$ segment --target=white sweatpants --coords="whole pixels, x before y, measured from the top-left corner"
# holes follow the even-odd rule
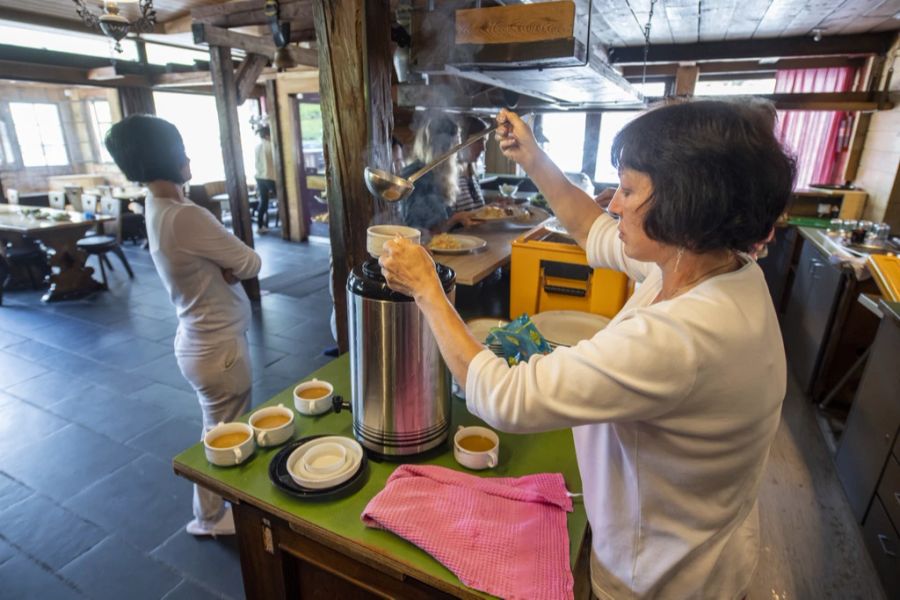
[[[251,363],[246,333],[224,340],[206,341],[194,335],[182,334],[180,328],[175,339],[175,355],[181,372],[196,392],[203,418],[203,430],[201,436],[220,422],[231,421],[248,410],[251,402]],[[193,512],[196,519],[205,524],[211,524],[220,518],[224,510],[224,503],[221,497],[195,484],[193,499]]]

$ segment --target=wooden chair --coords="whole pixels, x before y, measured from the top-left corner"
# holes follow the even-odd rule
[[[81,194],[80,199],[81,209],[77,212],[92,213],[97,214],[99,198],[96,194]]]
[[[65,192],[59,191],[48,191],[49,202],[49,206],[54,209],[65,210],[66,204],[66,199]]]
[[[65,200],[66,205],[71,206],[75,212],[84,212],[82,201],[83,188],[79,186],[67,186],[64,188]]]
[[[91,235],[83,238],[77,242],[77,248],[83,251],[89,256],[96,255],[100,264],[103,286],[108,288],[107,277],[105,267],[109,267],[110,270],[115,270],[106,255],[110,252],[115,254],[124,266],[130,278],[134,279],[134,274],[126,257],[120,245],[115,237],[104,235]]]

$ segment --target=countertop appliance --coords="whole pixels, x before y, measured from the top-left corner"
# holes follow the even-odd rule
[[[451,400],[450,375],[428,324],[412,298],[391,290],[384,280],[377,259],[371,258],[354,269],[348,279],[347,287],[352,396],[353,431],[356,438],[367,449],[388,458],[419,454],[444,443],[449,433]],[[445,291],[453,302],[455,294],[455,273],[448,267],[437,263],[436,268]]]

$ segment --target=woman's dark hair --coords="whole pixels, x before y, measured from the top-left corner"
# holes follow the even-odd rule
[[[611,154],[612,164],[619,169],[626,168],[647,174],[652,181],[653,189],[644,221],[644,230],[651,239],[697,252],[730,249],[745,252],[767,237],[776,220],[784,210],[792,190],[795,173],[795,160],[784,151],[774,134],[775,112],[771,104],[748,100],[742,102],[698,101],[669,105],[650,110],[627,125],[614,139]]]
[[[105,145],[118,166],[128,180],[143,183],[158,180],[167,180],[181,185],[185,182],[182,170],[188,159],[186,155],[183,140],[176,127],[167,121],[157,117],[146,115],[132,115],[113,125],[105,136]]]

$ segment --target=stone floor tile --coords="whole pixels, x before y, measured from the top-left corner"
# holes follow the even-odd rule
[[[129,397],[124,394],[98,387],[93,387],[74,397],[52,405],[46,410],[119,442],[127,441],[155,426],[168,417],[165,411]]]
[[[6,389],[7,392],[38,406],[45,407],[70,398],[76,397],[84,393],[92,385],[89,381],[67,373],[52,370]]]
[[[41,566],[24,555],[18,555],[0,565],[0,582],[2,582],[2,597],[6,600],[34,600],[38,599],[69,600],[84,599],[85,597],[70,583]]]
[[[67,425],[67,421],[45,410],[18,399],[10,399],[3,406],[3,412],[0,418],[0,470],[6,470],[7,458],[11,453],[22,447],[43,439]]]
[[[15,349],[18,345],[8,346],[5,350],[0,350],[0,382],[5,386],[11,386],[47,372],[47,369],[36,362],[32,362],[16,355]]]
[[[237,599],[244,597],[240,568],[223,568],[223,565],[235,565],[239,557],[236,536],[230,536],[214,538],[206,537],[195,537],[181,530],[152,552],[151,556],[179,570],[191,579],[224,596]]]

